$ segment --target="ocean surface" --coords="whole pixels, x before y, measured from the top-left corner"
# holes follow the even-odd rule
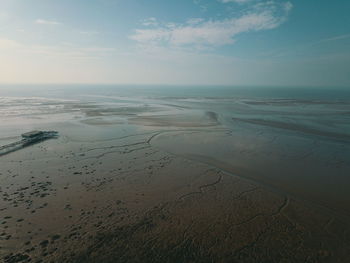
[[[0,85],[0,145],[19,139],[21,133],[35,129],[54,129],[59,131],[62,136],[84,140],[102,140],[118,136],[123,136],[145,132],[162,132],[152,143],[165,151],[212,165],[230,173],[238,175],[299,198],[327,208],[341,214],[350,216],[350,89],[341,88],[232,87],[135,86],[79,85]]]

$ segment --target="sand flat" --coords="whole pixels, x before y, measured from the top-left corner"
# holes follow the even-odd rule
[[[137,136],[133,138],[110,141],[105,146],[67,142],[61,139],[32,147],[9,155],[2,159],[2,197],[1,205],[2,225],[1,256],[7,262],[15,262],[20,258],[58,262],[124,262],[131,258],[145,262],[211,262],[227,262],[227,258],[243,262],[249,262],[281,260],[288,256],[291,262],[303,261],[311,257],[319,262],[343,262],[349,255],[350,237],[346,231],[350,229],[347,222],[324,210],[309,205],[286,195],[278,194],[252,182],[205,164],[170,154],[150,144],[153,134]],[[57,144],[65,144],[61,151],[47,150]],[[24,161],[13,161],[15,154]],[[79,154],[69,148],[80,148]],[[31,155],[42,157],[30,160]]]
[[[258,123],[232,122],[232,113],[257,117],[256,110],[235,103],[232,110],[214,108],[210,99],[196,103],[171,99],[171,103],[165,100],[166,108],[141,106],[129,116],[119,106],[97,106],[92,103],[60,102],[69,105],[89,105],[80,108],[67,106],[62,115],[62,110],[50,114],[61,116],[58,122],[44,118],[39,121],[42,129],[60,131],[59,139],[46,141],[1,157],[0,176],[1,183],[0,216],[0,257],[5,263],[20,262],[288,262],[346,262],[350,257],[350,230],[348,210],[349,196],[346,190],[348,180],[346,176],[349,166],[345,154],[349,149],[348,144],[326,138],[310,137],[292,129],[272,127]],[[3,130],[4,143],[16,137],[11,134],[18,126],[8,124]],[[102,113],[109,112],[92,118],[88,111],[97,108]],[[21,129],[37,128],[36,122]],[[328,182],[330,172],[337,172],[332,175],[333,185]],[[179,105],[169,111],[173,104]]]

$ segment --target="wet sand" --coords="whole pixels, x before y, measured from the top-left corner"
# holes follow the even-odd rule
[[[300,171],[304,167],[296,160],[300,158],[311,164],[314,159],[323,160],[322,142],[318,142],[319,150],[301,155],[299,151],[287,146],[283,151],[275,145],[282,145],[285,139],[269,132],[242,126],[235,129],[223,125],[225,119],[213,111],[202,111],[180,107],[169,115],[169,106],[164,105],[148,112],[151,107],[139,107],[127,115],[124,111],[99,108],[91,105],[80,107],[67,103],[66,108],[79,108],[76,119],[60,123],[49,123],[40,127],[57,130],[61,133],[58,139],[46,141],[1,157],[0,176],[1,180],[0,221],[0,257],[5,262],[235,262],[347,262],[350,258],[350,221],[346,208],[349,201],[345,198],[340,206],[332,206],[341,198],[329,193],[319,194],[306,194],[308,185],[299,190],[285,179],[277,181],[277,177],[258,176],[262,168],[272,174],[291,168],[283,166],[289,162]],[[346,161],[326,164],[334,171],[347,172],[347,165]],[[333,151],[333,158],[341,161],[341,152]],[[323,203],[321,199],[328,194],[334,199]],[[299,144],[309,143],[309,138],[302,138]],[[314,174],[313,167],[305,170]],[[275,163],[280,163],[280,167],[271,167]]]

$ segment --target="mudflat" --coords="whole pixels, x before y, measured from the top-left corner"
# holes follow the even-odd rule
[[[59,137],[2,156],[0,170],[1,189],[0,212],[0,255],[3,262],[235,262],[347,262],[350,258],[350,233],[348,181],[349,162],[346,158],[349,148],[348,138],[333,130],[322,130],[317,124],[310,128],[304,119],[296,125],[279,124],[279,119],[257,121],[256,105],[269,111],[269,116],[274,116],[270,101],[239,101],[234,110],[226,108],[220,110],[212,106],[217,102],[205,100],[198,102],[172,98],[158,104],[152,99],[147,106],[142,103],[103,106],[92,103],[64,102],[53,115],[55,120],[50,122],[36,119],[22,129],[39,128],[59,131]],[[2,145],[17,138],[10,131],[22,131],[13,123],[2,126]],[[278,107],[291,107],[290,102],[278,101]],[[319,103],[303,102],[312,107],[319,107]],[[333,171],[334,177],[328,177]]]

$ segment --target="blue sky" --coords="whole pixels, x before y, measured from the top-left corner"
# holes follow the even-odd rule
[[[345,0],[183,0],[12,0],[0,0],[0,83],[117,83],[140,84],[271,85],[278,86],[350,86],[350,1]]]

